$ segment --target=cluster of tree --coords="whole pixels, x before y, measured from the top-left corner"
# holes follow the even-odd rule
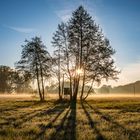
[[[118,78],[117,77],[118,72],[114,66],[114,61],[111,56],[115,53],[115,52],[110,45],[109,40],[103,35],[102,31],[92,18],[82,6],[81,6],[72,13],[72,16],[68,22],[59,24],[57,30],[54,34],[52,43],[55,47],[55,58],[54,58],[56,65],[54,68],[54,70],[58,79],[59,85],[59,96],[61,100],[63,93],[63,86],[62,87],[61,84],[61,80],[63,85],[64,81],[63,83],[64,76],[64,74],[68,81],[69,79],[70,87],[70,96],[71,100],[76,100],[77,98],[78,91],[80,92],[80,96],[81,100],[86,99],[86,98],[92,89],[93,85],[95,82],[100,83],[102,79],[104,79],[108,80],[109,78],[114,79]],[[90,84],[89,89],[84,97],[84,94],[85,86]],[[81,85],[81,91],[79,91],[80,83]]]
[[[11,68],[7,66],[2,66],[1,64],[0,69],[0,92],[3,93],[10,93],[14,92],[19,93],[28,92],[32,91],[32,89],[30,85],[30,80],[29,76],[30,77],[29,73],[23,72],[25,73],[22,73]]]
[[[21,47],[23,47],[21,59],[20,61],[16,63],[16,68],[21,71],[29,73],[31,79],[37,79],[38,91],[40,98],[41,102],[45,99],[44,94],[45,80],[49,79],[50,76],[58,80],[59,98],[62,99],[64,88],[64,82],[65,80],[69,81],[70,93],[70,100],[75,101],[77,97],[79,91],[81,100],[86,99],[86,98],[92,89],[95,82],[100,83],[102,79],[108,80],[109,78],[116,79],[118,72],[114,66],[114,61],[111,57],[115,52],[110,45],[109,40],[103,35],[102,31],[92,18],[82,6],[81,6],[72,13],[72,16],[68,22],[64,23],[60,23],[56,32],[54,33],[52,43],[55,48],[54,55],[51,57],[49,53],[39,37],[32,38],[31,42],[27,40],[24,42],[27,43]],[[84,95],[85,87],[87,84],[89,88],[86,95]],[[81,83],[81,91],[79,89]]]
[[[21,47],[23,48],[22,51],[21,60],[16,63],[16,68],[17,70],[22,72],[29,73],[30,77],[31,80],[37,79],[38,92],[40,97],[40,100],[43,101],[45,100],[45,80],[50,77],[51,73],[52,60],[50,55],[48,51],[46,50],[46,46],[42,43],[41,38],[37,37],[34,38],[33,37],[31,41],[25,40],[25,42],[26,44]]]

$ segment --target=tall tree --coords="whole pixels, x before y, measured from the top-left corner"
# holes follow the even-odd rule
[[[110,78],[115,80],[118,73],[114,65],[114,61],[112,58],[112,56],[115,52],[110,45],[109,41],[103,34],[100,28],[95,22],[85,9],[84,10],[83,6],[79,6],[72,14],[72,18],[68,21],[67,26],[67,30],[65,30],[67,37],[66,43],[67,45],[67,50],[69,66],[69,71],[72,71],[71,77],[73,78],[71,79],[72,85],[72,97],[74,101],[75,99],[76,101],[79,88],[79,84],[82,83],[82,87],[80,95],[81,99],[85,99],[88,95],[92,89],[93,83],[98,82],[99,84],[104,77],[107,81]],[[91,86],[86,96],[84,97],[83,98],[84,92],[84,87],[87,83],[91,83]],[[61,46],[63,46],[65,42],[61,41]]]
[[[74,10],[72,17],[69,22],[69,32],[70,50],[71,54],[75,57],[75,71],[79,70],[80,68],[82,71],[82,75],[77,75],[76,78],[74,95],[74,99],[78,98],[77,97],[77,96],[79,84],[80,79],[82,83],[81,98],[82,99],[83,98],[84,90],[84,88],[86,81],[90,81],[91,85],[94,82],[99,82],[104,78],[108,79],[109,78],[115,78],[118,73],[115,69],[113,60],[111,57],[115,52],[111,47],[108,40],[104,37],[99,27],[92,18],[82,6],[80,6],[75,12]]]
[[[58,87],[58,92],[60,101],[62,99],[63,89],[64,85],[63,87],[64,81],[62,80],[62,87],[61,84],[61,79],[65,79],[64,78],[64,73],[66,73],[68,68],[67,66],[67,70],[65,66],[65,61],[68,62],[68,57],[66,53],[67,53],[67,26],[66,24],[62,22],[62,23],[58,25],[57,31],[53,34],[53,39],[52,43],[55,48],[54,55],[54,66],[56,69],[54,71],[57,77],[59,86]],[[62,77],[63,75],[63,78],[60,77]]]
[[[32,77],[32,78],[37,80],[38,91],[40,98],[41,101],[43,101],[45,100],[45,96],[44,81],[47,76],[47,79],[50,75],[51,65],[51,57],[47,50],[46,49],[45,45],[42,43],[41,38],[37,37],[34,38],[33,37],[31,41],[25,40],[25,42],[26,44],[22,46],[22,51],[21,60],[16,63],[16,68],[22,70],[27,71]]]

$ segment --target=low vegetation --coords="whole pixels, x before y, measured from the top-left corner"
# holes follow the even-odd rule
[[[119,140],[117,139],[124,140],[140,140],[140,114],[139,116],[140,110],[140,98],[127,98],[98,98],[90,99],[84,102],[79,101],[71,103],[67,100],[60,102],[54,99],[50,99],[42,103],[37,100],[39,99],[27,98],[29,99],[23,98],[17,98],[13,99],[7,98],[0,98],[0,113],[1,111],[0,119],[0,140],[26,140],[24,139],[34,140],[38,139],[39,140],[61,140],[65,139],[70,140],[86,140],[84,139],[91,140]]]

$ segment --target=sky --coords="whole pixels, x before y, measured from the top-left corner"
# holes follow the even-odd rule
[[[102,28],[104,35],[110,40],[111,46],[116,50],[116,54],[112,57],[115,59],[115,64],[117,68],[121,71],[118,81],[109,81],[106,83],[115,86],[128,83],[133,82],[140,80],[140,0],[0,0],[0,65],[6,65],[14,68],[14,63],[20,59],[22,48],[20,47],[24,44],[24,40],[26,39],[30,40],[32,37],[37,36],[41,37],[49,52],[53,53],[53,48],[51,44],[53,34],[56,30],[58,24],[62,21],[66,22],[71,17],[71,13],[82,4],[96,22]]]

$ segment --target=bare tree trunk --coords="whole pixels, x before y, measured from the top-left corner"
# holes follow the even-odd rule
[[[39,82],[39,78],[37,77],[38,90],[40,98],[40,101],[43,101],[43,99],[41,91]]]
[[[94,81],[94,78],[89,89],[86,96],[82,99],[85,100],[86,100],[86,99],[90,93],[91,92]]]
[[[72,99],[72,79],[70,75],[70,102]]]
[[[44,92],[45,92],[44,90],[44,86],[43,75],[43,71],[42,66],[39,55],[37,55],[39,61],[40,69],[41,82],[42,88],[42,94],[41,92],[42,96],[42,101],[46,100],[45,99]]]
[[[58,92],[60,101],[61,99],[62,101],[61,90],[61,86],[60,73],[60,45],[59,47],[59,51],[58,52],[59,58],[58,62],[59,60],[58,65],[58,79],[59,85],[58,89],[59,91]]]
[[[61,92],[61,86],[60,75],[59,77],[59,88],[58,86],[59,92],[59,99],[61,100],[62,99]]]
[[[85,82],[85,69],[84,67],[83,79],[82,87],[80,99],[82,100],[84,92]]]
[[[43,98],[43,101],[45,100],[45,95],[44,94],[45,94],[45,90],[44,90],[44,81],[43,81],[43,75],[41,71],[41,82],[42,82],[42,98]],[[42,71],[42,70],[41,70]]]
[[[76,77],[74,85],[74,90],[73,97],[73,101],[76,101],[77,99],[78,91],[79,87],[79,83],[80,77],[78,74],[78,77]]]
[[[64,93],[64,75],[63,73],[63,77],[62,86],[62,97]]]
[[[40,101],[43,101],[43,99],[40,87],[39,74],[37,64],[36,66],[36,70],[37,76],[36,74],[37,78],[38,90],[40,98]]]

